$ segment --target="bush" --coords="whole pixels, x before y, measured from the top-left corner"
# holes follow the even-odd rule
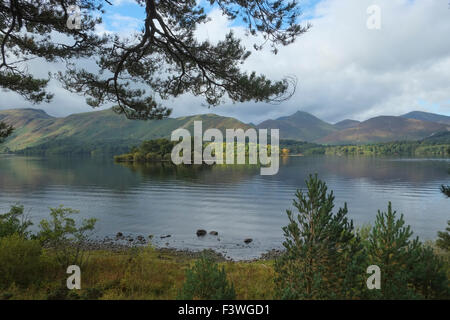
[[[27,217],[23,215],[24,207],[19,205],[11,206],[10,212],[0,215],[0,238],[3,237],[12,235],[17,234],[23,237],[27,237],[28,233],[27,228],[33,224]]]
[[[361,241],[353,228],[353,222],[347,219],[347,205],[339,209],[337,213],[332,212],[334,199],[333,192],[327,193],[326,184],[318,179],[316,175],[310,177],[307,182],[307,194],[297,190],[294,206],[299,210],[295,218],[291,210],[287,210],[289,225],[283,228],[285,239],[283,244],[286,250],[275,263],[277,292],[279,297],[283,299],[345,299],[359,297],[363,287],[364,264],[365,258]]]
[[[83,219],[81,226],[77,226],[74,219],[69,216],[78,212],[78,211],[61,206],[57,208],[50,208],[51,220],[42,220],[39,225],[40,229],[37,237],[42,243],[42,244],[54,249],[56,254],[56,258],[58,262],[62,267],[66,268],[70,265],[77,265],[81,267],[84,261],[84,254],[83,245],[88,239],[88,233],[94,230],[96,221],[94,218],[88,219]]]
[[[195,262],[194,266],[186,271],[186,279],[178,298],[182,300],[191,300],[195,299],[206,300],[226,300],[235,299],[236,297],[234,286],[228,282],[224,268],[225,267],[219,268],[218,264],[208,255],[205,254]]]
[[[40,260],[42,252],[42,248],[37,240],[28,240],[17,234],[15,234],[0,238],[0,287],[6,288],[14,283],[19,286],[27,286],[40,278],[41,266]]]

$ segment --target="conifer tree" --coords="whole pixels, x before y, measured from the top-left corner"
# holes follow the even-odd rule
[[[445,263],[441,257],[436,255],[432,247],[423,243],[418,249],[413,251],[415,263],[412,266],[412,279],[411,283],[414,289],[415,293],[424,299],[450,299],[450,292],[449,283],[446,272],[446,267]]]
[[[439,231],[438,234],[438,238],[436,242],[437,246],[447,251],[450,251],[450,220],[448,221],[447,222],[447,227],[445,232],[443,231]]]
[[[113,104],[116,112],[121,113],[132,119],[160,119],[169,115],[171,110],[159,101],[187,93],[204,97],[208,106],[216,106],[227,98],[232,102],[260,101],[277,103],[289,98],[295,90],[296,79],[289,76],[274,82],[261,75],[243,70],[242,64],[251,54],[231,31],[218,43],[199,39],[195,31],[209,20],[203,4],[195,0],[178,1],[166,0],[134,0],[143,12],[142,29],[125,38],[111,32],[100,37],[96,31],[106,6],[114,5],[109,0],[11,0],[0,2],[0,88],[15,92],[34,103],[51,100],[53,96],[46,88],[51,76],[56,76],[67,90],[83,95],[90,106],[95,107],[106,104]],[[248,35],[255,37],[254,49],[259,50],[267,43],[275,54],[279,47],[291,44],[311,26],[299,24],[300,9],[297,1],[263,0],[248,1],[228,0],[207,0],[208,5],[221,11],[228,19],[238,21],[246,27]],[[45,78],[38,78],[30,71],[29,62],[36,59],[53,63],[62,62],[66,69]],[[73,6],[79,7],[81,19],[79,27],[69,28],[67,23],[75,18]],[[82,67],[83,58],[95,63],[94,67]]]
[[[186,300],[200,299],[203,300],[231,300],[236,298],[236,295],[233,284],[228,281],[224,267],[220,267],[209,254],[204,253],[201,258],[197,260],[193,266],[186,271],[186,279],[183,285],[183,287],[178,296],[179,299]]]
[[[335,213],[332,212],[334,205],[334,196],[332,191],[327,194],[327,187],[325,183],[318,179],[317,174],[306,181],[307,192],[297,191],[296,198],[293,203],[298,212],[295,216],[291,210],[287,210],[289,224],[283,228],[285,239],[283,244],[286,251],[276,262],[275,268],[277,273],[276,283],[279,297],[283,299],[345,299],[359,297],[364,283],[364,257],[361,242],[353,227],[353,222],[347,218],[347,208],[346,204]]]
[[[379,266],[381,273],[381,290],[371,290],[371,296],[376,298],[391,299],[405,299],[418,297],[409,287],[409,284],[412,280],[412,271],[414,264],[418,261],[415,251],[420,249],[420,244],[417,238],[413,240],[410,239],[413,233],[409,225],[405,227],[405,222],[402,213],[398,219],[396,212],[392,210],[391,202],[389,202],[387,212],[381,212],[379,209],[374,226],[369,237],[368,252],[368,256],[370,264]]]

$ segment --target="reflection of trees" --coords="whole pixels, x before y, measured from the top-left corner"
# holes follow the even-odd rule
[[[243,165],[182,165],[178,166],[168,163],[125,163],[115,164],[111,158],[72,157],[50,157],[46,158],[14,156],[1,156],[0,161],[0,190],[14,190],[18,192],[41,190],[49,185],[72,186],[82,187],[91,186],[110,189],[114,191],[122,191],[136,186],[146,180],[160,180],[187,181],[204,184],[213,183],[238,183],[259,174],[259,168],[255,166]]]
[[[183,180],[201,183],[212,183],[216,182],[231,183],[237,183],[243,180],[246,180],[259,173],[259,167],[250,165],[209,165],[205,164],[201,165],[174,165],[169,162],[148,162],[144,163],[132,162],[122,162],[116,165],[119,165],[128,168],[133,172],[141,174],[142,176],[151,180],[172,180],[170,179]]]

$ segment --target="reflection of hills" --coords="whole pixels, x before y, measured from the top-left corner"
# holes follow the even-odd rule
[[[3,189],[12,189],[20,191],[24,189],[29,190],[38,190],[49,185],[74,186],[95,186],[113,189],[123,189],[140,182],[140,177],[125,169],[116,168],[112,162],[100,159],[82,158],[66,158],[58,157],[46,158],[9,156],[7,157],[2,157],[0,163],[0,187]]]
[[[206,184],[213,183],[238,183],[259,174],[259,168],[241,165],[233,166],[175,166],[170,164],[158,163],[132,164],[115,164],[111,158],[101,158],[79,157],[75,158],[59,157],[40,158],[36,157],[2,156],[0,160],[0,190],[14,190],[18,192],[40,190],[50,185],[57,186],[95,187],[121,191],[134,187],[147,180],[166,181],[175,180]]]
[[[314,157],[304,157],[300,158],[290,158],[283,163],[284,167],[281,168],[277,178],[282,181],[291,182],[299,181],[303,182],[307,177],[308,173],[318,173],[320,177],[333,176],[338,176],[345,179],[357,179],[364,178],[377,183],[389,183],[389,181],[406,181],[411,183],[420,184],[436,181],[441,181],[443,173],[445,174],[449,168],[450,162],[437,159],[434,161],[416,161],[412,159],[386,158],[354,157],[322,157],[318,159]],[[298,169],[300,164],[302,168],[300,173]]]

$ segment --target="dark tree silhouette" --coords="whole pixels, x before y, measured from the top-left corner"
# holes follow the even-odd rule
[[[13,132],[14,128],[13,127],[9,125],[4,122],[0,122],[0,143]]]
[[[194,32],[198,25],[209,21],[204,9],[198,6],[196,0],[173,1],[169,0],[135,0],[146,11],[142,30],[125,39],[113,34],[100,37],[94,32],[96,25],[100,23],[104,6],[112,5],[109,1],[93,0],[11,0],[0,2],[0,87],[16,92],[32,102],[49,101],[53,95],[45,90],[49,79],[39,79],[27,71],[28,60],[39,58],[52,62],[66,62],[66,71],[55,74],[66,89],[86,96],[87,103],[93,107],[113,103],[115,111],[133,119],[160,119],[169,115],[171,110],[157,102],[156,96],[165,99],[187,93],[203,96],[209,106],[215,106],[223,102],[226,97],[235,102],[255,101],[280,102],[290,97],[295,89],[296,78],[288,77],[278,81],[272,81],[254,72],[248,73],[241,70],[241,65],[251,54],[231,32],[221,41],[213,43],[196,39]],[[246,1],[236,0],[208,0],[209,4],[218,8],[231,20],[237,20],[246,24],[249,35],[258,36],[263,41],[254,45],[256,51],[268,44],[275,54],[278,47],[291,44],[300,35],[308,30],[310,25],[301,26],[297,20],[301,14],[297,1],[265,0]],[[71,18],[69,5],[78,5],[82,13],[81,29],[69,29],[66,24]],[[95,59],[97,70],[80,68],[79,60],[84,58]]]

